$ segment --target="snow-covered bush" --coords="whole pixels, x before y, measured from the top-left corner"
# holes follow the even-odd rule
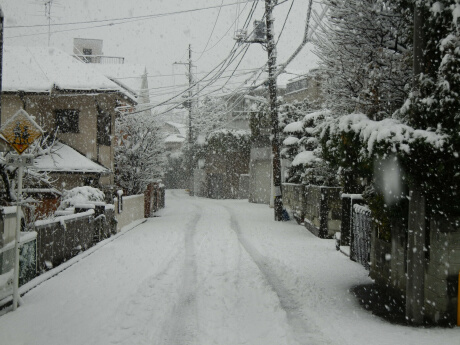
[[[87,186],[83,186],[81,187],[76,187],[72,189],[68,190],[64,190],[59,208],[59,210],[64,210],[68,208],[72,208],[76,205],[81,205],[99,203],[104,203],[105,197],[104,193],[98,189],[93,187]]]
[[[286,137],[283,142],[283,148],[281,152],[283,158],[292,160],[290,168],[287,171],[286,181],[292,183],[301,183],[309,185],[319,185],[336,186],[337,182],[335,170],[329,166],[328,162],[322,159],[322,150],[318,140],[320,125],[329,117],[330,113],[328,110],[324,110],[305,114],[302,120],[293,122],[285,126],[283,132]]]

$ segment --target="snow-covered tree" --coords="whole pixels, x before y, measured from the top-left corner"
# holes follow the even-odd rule
[[[192,123],[195,134],[205,136],[211,132],[220,128],[225,124],[226,120],[225,112],[227,109],[227,103],[225,99],[221,97],[215,97],[205,96],[198,104],[194,111]]]
[[[431,209],[437,210],[443,213],[460,214],[460,208],[457,200],[460,193],[460,37],[460,0],[440,0],[438,1],[418,1],[421,11],[423,24],[422,29],[426,44],[424,48],[422,72],[415,87],[402,108],[397,114],[398,118],[405,122],[415,129],[429,132],[433,136],[441,137],[442,145],[413,150],[407,160],[407,168],[414,183],[421,187],[425,192]]]
[[[0,177],[5,193],[1,195],[1,204],[8,204],[16,200],[16,194],[15,192],[17,180],[18,168],[7,164],[7,158],[10,153],[0,153]],[[31,154],[36,158],[50,154],[54,143],[56,139],[56,132],[51,133],[47,133],[29,147],[26,153]],[[40,172],[33,169],[25,169],[23,180],[24,187],[51,186],[52,182],[47,172]]]
[[[115,150],[115,183],[123,189],[127,195],[143,193],[148,184],[159,179],[163,176],[164,163],[165,159],[163,138],[161,133],[159,124],[150,117],[139,113],[138,115],[127,115],[118,117],[116,121],[117,139],[117,144]]]
[[[322,159],[322,149],[319,143],[318,137],[320,132],[321,124],[329,118],[330,111],[324,110],[320,111],[307,113],[300,121],[293,122],[285,126],[283,131],[286,137],[283,142],[283,148],[282,152],[283,158],[292,159],[290,168],[288,169],[286,178],[287,182],[308,184],[333,186],[337,184],[335,170],[329,166],[328,162]]]
[[[376,120],[390,117],[403,103],[407,95],[407,90],[406,86],[410,80],[412,67],[410,50],[411,40],[411,33],[407,26],[411,18],[399,4],[403,1],[375,0],[325,0],[329,6],[328,18],[317,41],[316,53],[321,59],[320,68],[326,77],[323,83],[326,107],[332,111],[334,117],[357,111],[363,113]]]

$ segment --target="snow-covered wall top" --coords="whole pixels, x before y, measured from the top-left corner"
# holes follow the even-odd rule
[[[55,87],[59,89],[70,90],[120,90],[120,87],[101,74],[95,73],[95,71],[86,64],[79,61],[62,51],[52,47],[37,47],[5,46],[3,58],[3,81],[2,90],[14,92],[18,91],[33,92],[49,92]]]

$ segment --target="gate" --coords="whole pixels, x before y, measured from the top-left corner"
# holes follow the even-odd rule
[[[352,224],[353,238],[351,252],[351,259],[362,264],[368,271],[370,267],[370,253],[371,221],[371,211],[366,206],[358,205],[357,204],[353,206],[353,220]]]

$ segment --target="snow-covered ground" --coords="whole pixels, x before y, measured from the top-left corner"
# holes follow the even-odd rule
[[[0,317],[0,344],[154,344],[163,345],[198,344],[202,345],[337,344],[383,344],[452,344],[460,342],[460,329],[414,328],[392,325],[362,309],[349,290],[352,286],[370,281],[364,268],[337,252],[331,240],[320,240],[293,222],[273,222],[273,210],[264,205],[249,204],[246,200],[212,200],[187,196],[182,190],[167,191],[167,206],[157,218],[150,219],[95,251],[56,276],[44,282],[23,296],[24,306]]]

